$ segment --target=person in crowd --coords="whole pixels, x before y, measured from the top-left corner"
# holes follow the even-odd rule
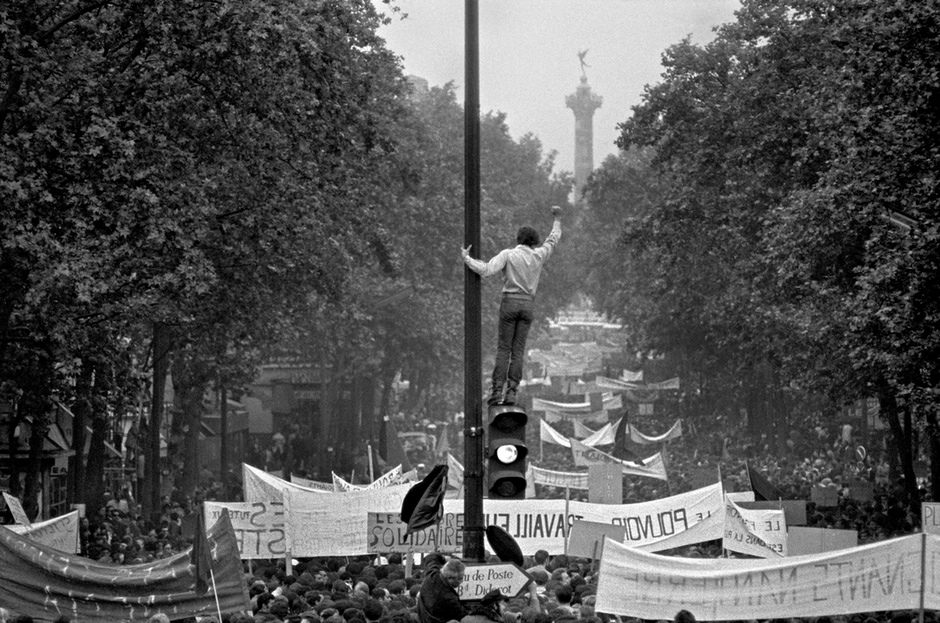
[[[425,563],[425,575],[417,601],[417,615],[420,623],[446,623],[452,619],[461,620],[465,614],[464,608],[460,601],[457,589],[464,579],[465,565],[462,561],[455,559],[446,560],[439,554],[433,553],[427,556]]]
[[[461,619],[461,623],[503,623],[503,617],[509,597],[505,595],[498,589],[493,589],[486,594],[477,606],[473,607],[468,614]]]

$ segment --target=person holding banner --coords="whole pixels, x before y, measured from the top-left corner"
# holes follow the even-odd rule
[[[426,567],[426,574],[417,598],[416,608],[420,623],[447,623],[452,620],[461,620],[465,614],[464,608],[460,601],[457,589],[463,581],[466,567],[462,561],[455,559],[445,560],[441,554],[435,552],[428,555],[425,563]]]

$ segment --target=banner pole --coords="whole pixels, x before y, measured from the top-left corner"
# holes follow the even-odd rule
[[[570,488],[566,483],[565,490],[565,527],[566,525],[564,536],[564,553],[567,557],[568,547],[568,543],[570,526],[568,524],[569,510],[570,492]]]
[[[414,533],[411,533],[409,540],[409,546],[406,554],[407,556],[405,563],[405,577],[412,577],[413,573],[414,551]]]
[[[222,617],[221,609],[217,591],[216,583],[214,575],[214,571],[210,566],[210,576],[212,584],[213,593],[217,610],[218,617],[220,622],[223,620]]]
[[[926,543],[927,537],[926,528],[923,528],[922,537],[921,566],[921,582],[919,608],[919,623],[924,623],[924,609],[926,585]]]

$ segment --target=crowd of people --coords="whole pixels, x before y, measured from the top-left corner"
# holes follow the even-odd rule
[[[431,618],[420,606],[419,596],[434,556],[408,574],[400,556],[394,553],[386,559],[355,558],[302,560],[288,572],[283,561],[254,562],[245,569],[252,611],[225,617],[232,623],[445,623],[468,616],[464,623],[483,623],[487,620],[505,623],[609,623],[612,617],[594,611],[597,567],[587,560],[540,552],[525,561],[534,580],[531,593],[509,601],[496,597],[441,620]],[[740,425],[686,427],[680,438],[648,450],[665,452],[669,481],[625,477],[624,504],[655,499],[701,487],[701,474],[711,471],[732,489],[750,489],[745,463],[758,470],[782,493],[784,499],[808,500],[813,485],[831,485],[839,491],[837,507],[819,507],[811,501],[807,503],[807,523],[811,526],[857,530],[860,544],[915,532],[920,522],[903,502],[890,478],[881,441],[867,440],[875,451],[857,452],[858,445],[840,424],[830,423],[831,433],[817,415],[792,425],[801,433],[787,436],[785,454],[776,452],[777,440],[751,435]],[[201,500],[221,498],[221,483],[211,480],[192,498],[165,499],[161,517],[154,522],[141,516],[137,505],[127,490],[111,499],[94,515],[83,519],[81,537],[82,555],[117,564],[139,564],[174,555],[191,545],[185,524],[192,520]],[[530,452],[530,459],[541,467],[561,471],[576,471],[568,449],[550,445]],[[848,617],[837,623],[901,623],[910,613],[880,613],[871,617]],[[851,499],[847,484],[858,479],[872,483],[874,494],[869,501]],[[666,415],[636,424],[652,436],[663,431],[674,422]],[[676,555],[721,556],[720,542],[710,542]],[[414,460],[429,468],[444,458],[418,446]],[[565,495],[559,489],[536,486],[536,498],[551,498]],[[460,422],[451,422],[449,447],[460,448]],[[587,499],[586,491],[569,491],[573,498]],[[564,433],[569,423],[552,424]],[[7,620],[27,623],[22,615]],[[825,616],[814,623],[830,623]],[[629,618],[619,623],[640,623]]]

